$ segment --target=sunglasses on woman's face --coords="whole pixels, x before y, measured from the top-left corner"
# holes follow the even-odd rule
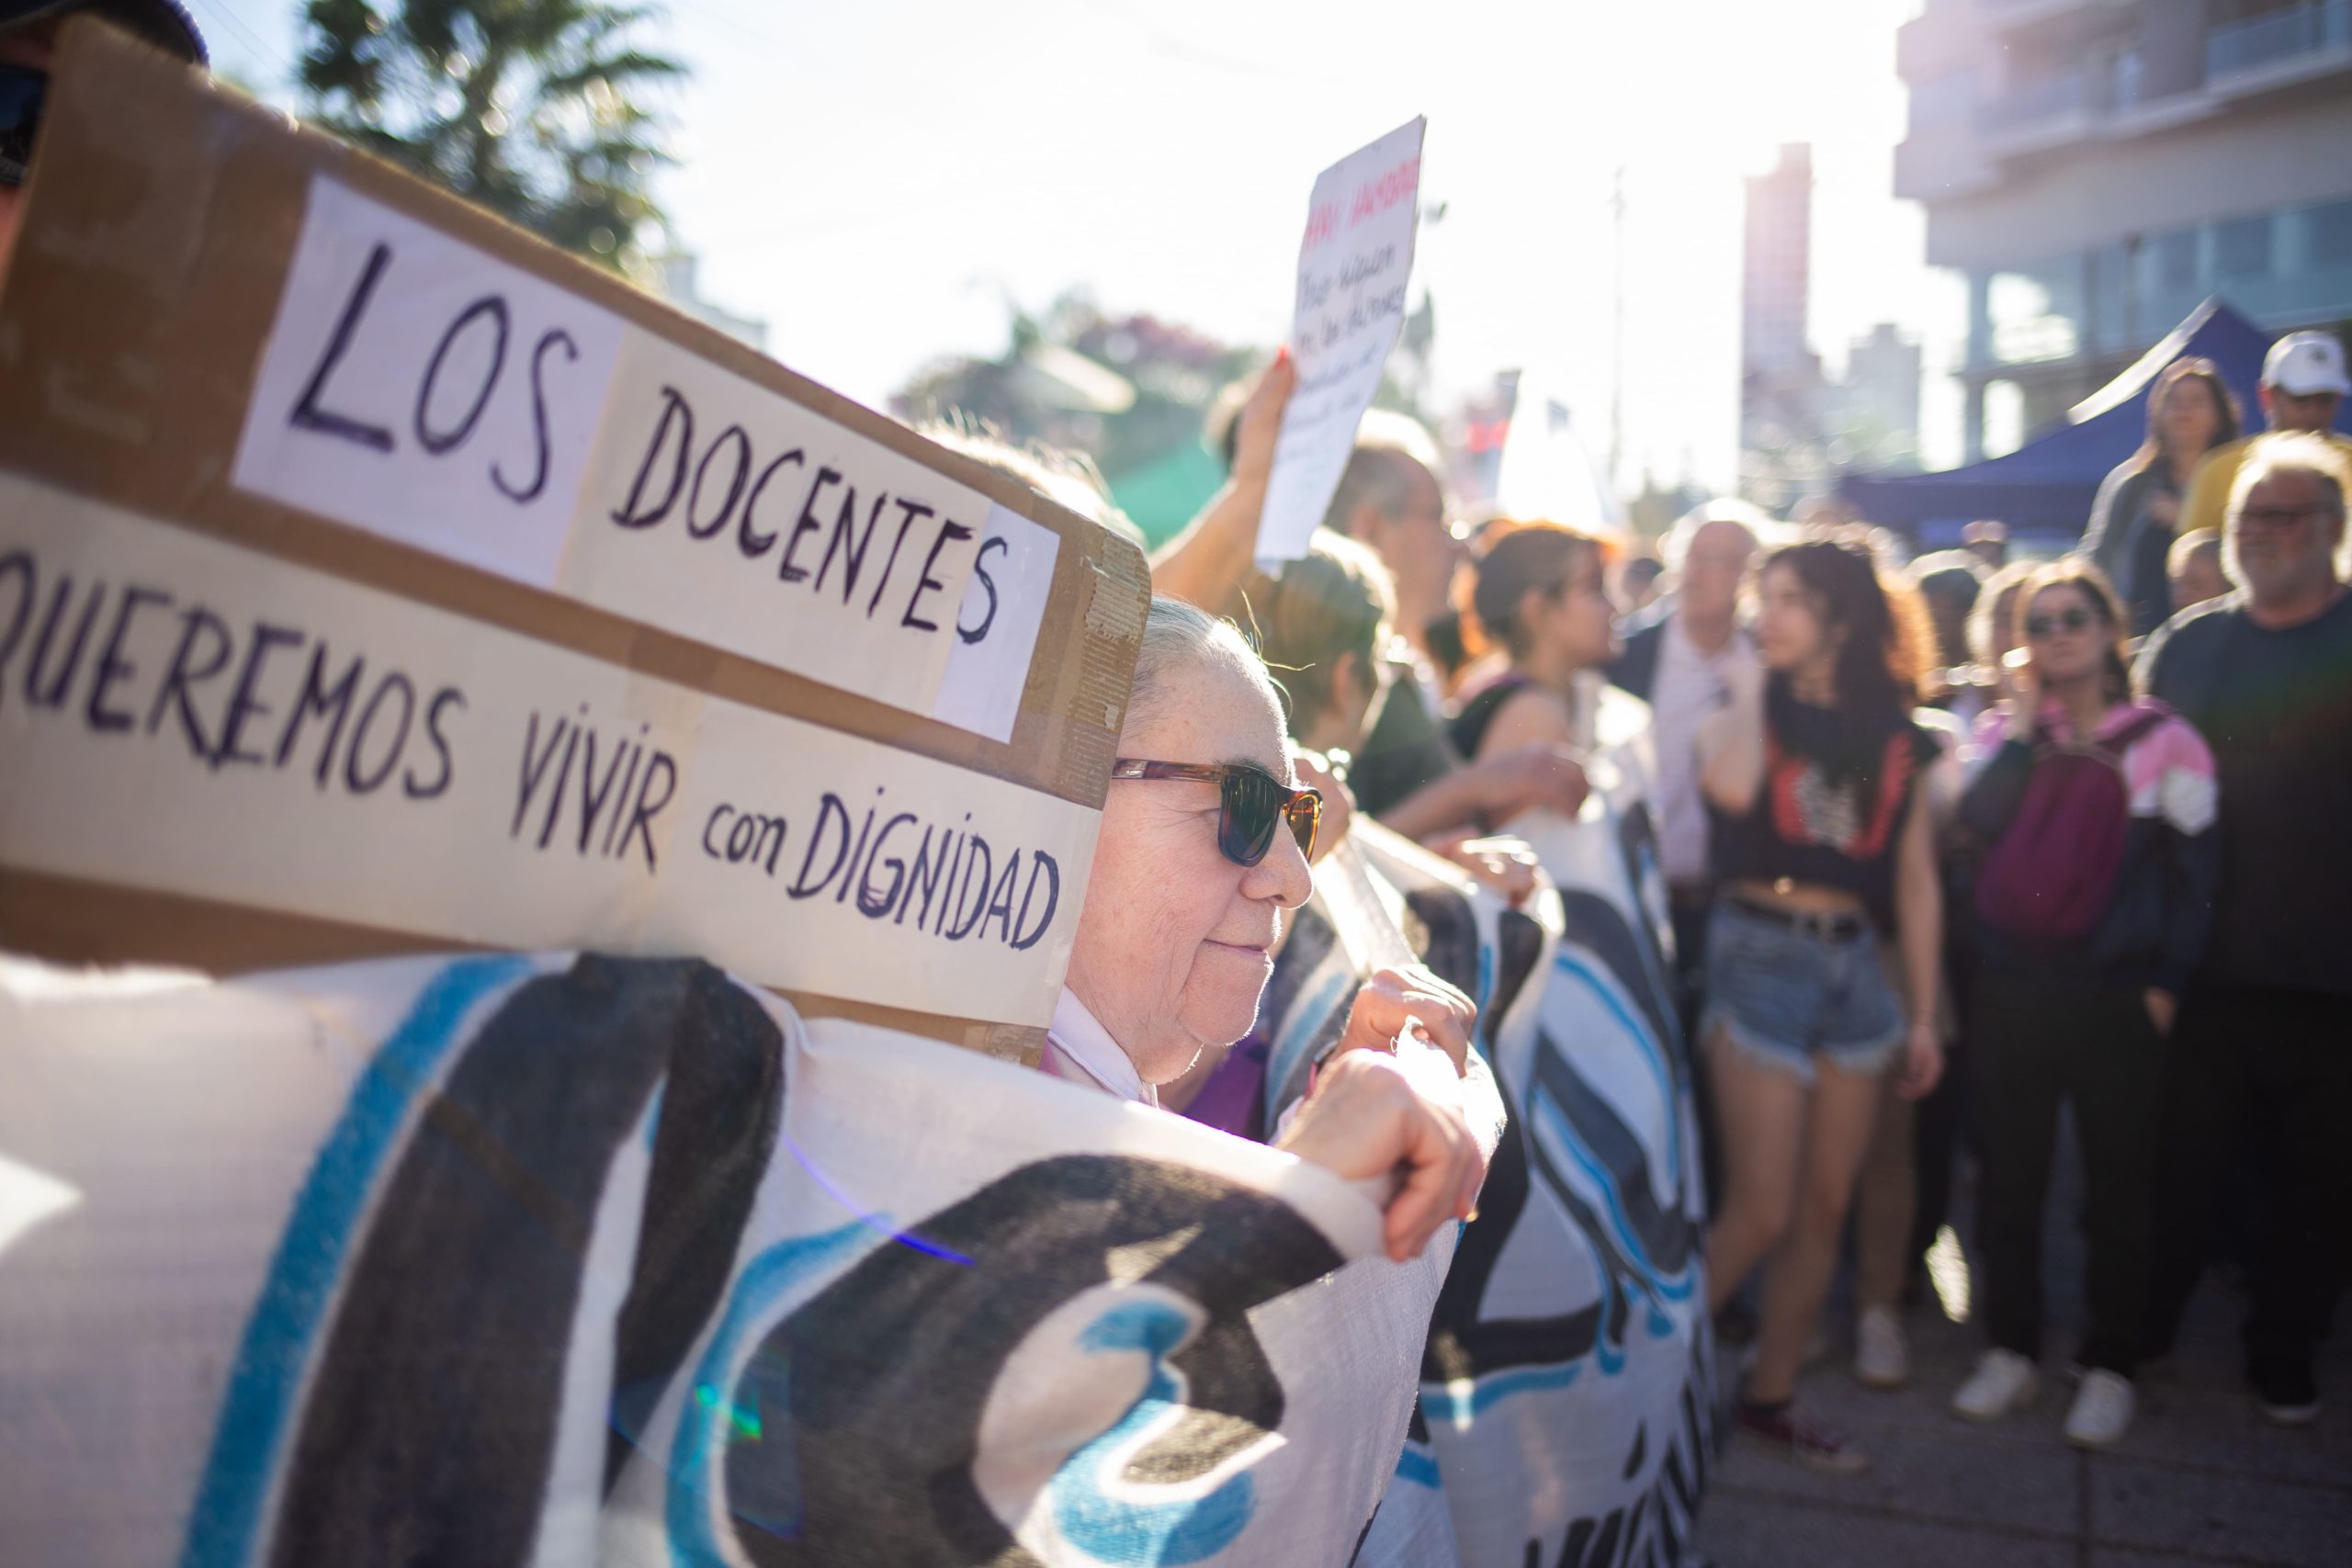
[[[1257,865],[1270,851],[1277,826],[1286,822],[1303,854],[1312,855],[1322,808],[1322,798],[1316,789],[1292,789],[1263,769],[1251,764],[1189,764],[1133,759],[1117,759],[1110,774],[1114,780],[1166,779],[1215,783],[1221,788],[1217,839],[1219,850],[1230,862],[1246,868]]]
[[[2036,615],[2030,617],[2025,625],[2028,637],[2034,639],[2046,639],[2061,629],[2070,633],[2081,633],[2090,628],[2095,621],[2091,612],[2079,608],[2072,608],[2053,615]]]
[[[49,83],[47,72],[29,67],[0,64],[0,186],[20,186],[26,177]]]

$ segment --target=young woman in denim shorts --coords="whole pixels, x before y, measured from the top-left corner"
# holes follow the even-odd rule
[[[1882,1076],[1900,1064],[1903,1093],[1916,1097],[1931,1089],[1943,1066],[1936,1016],[1942,919],[1934,845],[1920,785],[1937,745],[1911,721],[1925,622],[1906,588],[1882,581],[1864,545],[1823,539],[1782,548],[1766,561],[1759,578],[1758,645],[1762,665],[1699,730],[1698,751],[1721,893],[1710,924],[1700,1036],[1710,1055],[1725,1163],[1723,1204],[1709,1235],[1710,1306],[1720,1311],[1769,1254],[1758,1345],[1737,1416],[1739,1425],[1804,1464],[1838,1473],[1861,1469],[1863,1458],[1836,1434],[1794,1411],[1793,1381],[1834,1271],[1840,1234],[1871,1138]],[[1899,943],[1907,1010],[1882,971],[1877,946],[1883,928]]]

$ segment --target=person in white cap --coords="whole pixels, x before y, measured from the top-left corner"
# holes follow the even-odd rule
[[[2352,439],[2332,431],[2345,399],[2352,394],[2343,344],[2330,333],[2298,331],[2277,340],[2266,357],[2259,394],[2269,432],[2308,432],[2322,435],[2346,459],[2352,459]],[[2175,536],[2202,528],[2220,534],[2225,531],[2229,501],[2253,436],[2218,446],[2206,456],[2192,476]]]

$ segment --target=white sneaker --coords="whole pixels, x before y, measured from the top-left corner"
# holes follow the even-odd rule
[[[2135,1393],[2132,1382],[2111,1371],[2098,1368],[2086,1372],[2065,1422],[2063,1435],[2067,1442],[2079,1448],[2104,1449],[2119,1441],[2128,1431],[2135,1411]]]
[[[1886,1306],[1867,1307],[1858,1315],[1854,1376],[1866,1387],[1883,1390],[1899,1389],[1908,1382],[1911,1373],[1907,1339],[1895,1310]]]
[[[2030,1406],[2039,1393],[2040,1376],[2032,1361],[2009,1350],[1996,1348],[1986,1351],[1979,1358],[1973,1374],[1955,1394],[1951,1407],[1956,1414],[1972,1420],[1988,1422]]]

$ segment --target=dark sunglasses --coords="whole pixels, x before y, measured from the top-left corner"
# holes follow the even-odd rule
[[[2055,616],[2036,615],[2029,617],[2025,625],[2029,638],[2046,638],[2061,629],[2076,633],[2087,630],[2094,623],[2095,616],[2088,611],[2078,607],[2059,613]]]
[[[46,71],[19,65],[0,65],[0,186],[20,186],[26,177],[50,80]]]
[[[1292,789],[1263,769],[1250,764],[1190,764],[1133,759],[1117,759],[1109,776],[1114,780],[1178,780],[1215,783],[1220,786],[1220,810],[1217,833],[1218,849],[1232,863],[1246,867],[1258,865],[1271,848],[1277,825],[1286,821],[1302,852],[1311,857],[1322,811],[1322,798],[1316,789]]]

